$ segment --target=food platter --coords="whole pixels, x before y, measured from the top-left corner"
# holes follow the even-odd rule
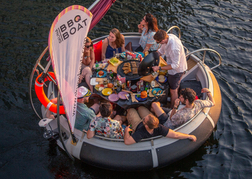
[[[144,57],[144,53],[140,52],[134,52],[135,55],[136,53],[136,57],[137,59],[140,54],[143,58]],[[121,55],[122,58],[126,58],[126,52],[122,52]]]
[[[90,84],[93,85],[93,86],[98,84],[98,81],[97,83],[96,78],[91,78],[90,80]]]
[[[114,66],[117,66],[119,62],[119,61],[116,57],[112,57],[109,61],[110,64]]]
[[[160,88],[156,88],[152,89],[152,94],[155,96],[159,96],[163,94],[163,90]]]
[[[97,77],[101,78],[106,77],[107,73],[105,70],[101,70],[97,72],[96,77]],[[100,73],[103,72],[103,74],[101,76]]]
[[[159,82],[159,83],[163,83],[167,82],[167,77],[163,75],[160,75],[156,77],[155,80]]]
[[[119,66],[118,65],[117,72],[120,76],[125,77],[126,77],[126,80],[137,80],[142,77],[140,75],[139,77],[138,71],[138,67],[140,63],[138,60],[129,60],[122,62]],[[125,65],[128,64],[130,65]],[[125,73],[126,70],[126,75]],[[128,67],[128,71],[127,69]]]

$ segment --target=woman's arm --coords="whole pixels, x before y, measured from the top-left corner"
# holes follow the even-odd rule
[[[144,50],[143,51],[144,55],[146,51],[149,51],[150,47],[154,44],[146,44],[146,46]]]
[[[144,26],[140,23],[139,25],[138,23],[138,32],[141,33],[142,33],[143,29]]]
[[[122,36],[123,41],[122,48],[122,52],[125,52],[125,39],[123,35]]]
[[[102,62],[106,57],[105,56],[106,50],[108,46],[108,40],[106,37],[103,41],[102,46]]]
[[[89,65],[90,69],[92,69],[95,62],[95,57],[94,50],[93,46],[90,50],[90,58],[91,60]]]
[[[156,44],[156,41],[155,41],[153,36],[155,35],[155,32],[149,31],[151,32],[147,32],[147,35],[146,33],[147,39],[146,46],[143,51],[144,54],[146,51],[149,51],[152,45]]]

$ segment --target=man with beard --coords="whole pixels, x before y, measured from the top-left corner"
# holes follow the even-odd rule
[[[195,91],[189,88],[186,88],[181,90],[179,94],[179,98],[176,99],[175,102],[173,109],[169,111],[169,112],[162,109],[159,102],[153,102],[151,106],[151,111],[153,111],[158,118],[161,124],[171,129],[174,129],[185,123],[195,115],[202,109],[206,107],[211,107],[215,105],[215,102],[209,89],[205,88],[201,89],[201,93],[207,93],[209,100],[201,100],[199,99],[195,100],[196,95]],[[185,105],[185,106],[178,110],[177,111],[180,102]]]

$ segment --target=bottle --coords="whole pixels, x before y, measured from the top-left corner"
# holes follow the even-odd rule
[[[139,81],[136,83],[137,87],[137,93],[141,92],[140,91],[140,82]]]
[[[132,133],[132,131],[129,131],[130,136]],[[132,129],[132,125],[131,124],[129,128]]]
[[[154,88],[155,86],[155,81],[151,81],[151,87]]]
[[[146,57],[149,53],[147,50],[144,54],[145,56]]]
[[[109,70],[109,80],[113,81],[112,80],[113,78],[113,74],[112,70]]]
[[[142,60],[142,55],[140,53],[138,56],[140,63]]]
[[[131,85],[131,81],[129,79],[127,82],[127,88],[130,89]]]
[[[145,87],[144,89],[144,85],[143,80],[140,80],[139,82],[140,84],[139,85],[140,91],[144,91]]]
[[[114,86],[113,84],[115,91],[117,88],[117,81],[118,80],[114,79]]]
[[[97,60],[95,64],[95,69],[98,70],[99,65]]]
[[[122,82],[120,81],[118,81],[117,88],[117,92],[120,92],[122,88]]]

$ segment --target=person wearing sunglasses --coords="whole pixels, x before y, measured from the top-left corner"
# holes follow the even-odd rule
[[[90,38],[88,37],[86,37],[84,49],[82,61],[82,64],[80,73],[79,84],[83,82],[82,86],[83,85],[93,92],[93,88],[90,83],[90,78],[92,75],[92,68],[95,62],[95,56],[94,51],[93,44]]]
[[[116,53],[121,53],[125,51],[125,45],[124,36],[120,33],[118,29],[114,28],[110,31],[110,32],[108,37],[103,40],[102,47],[102,60],[109,59],[113,57]]]

